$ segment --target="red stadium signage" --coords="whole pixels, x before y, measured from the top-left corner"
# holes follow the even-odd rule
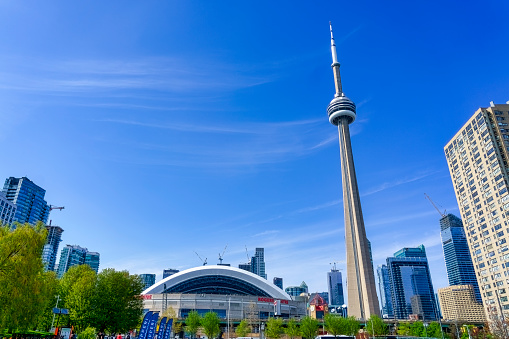
[[[275,303],[275,299],[271,298],[263,297],[258,297],[258,301],[263,302],[271,303]],[[281,300],[281,303],[284,304],[288,304],[288,300]]]
[[[142,295],[142,297],[143,299],[148,300],[152,299],[152,295]]]

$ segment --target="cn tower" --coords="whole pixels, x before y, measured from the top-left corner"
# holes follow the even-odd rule
[[[373,268],[371,263],[370,252],[364,224],[354,164],[350,137],[349,126],[356,118],[356,104],[343,94],[340,73],[340,65],[337,58],[336,48],[331,27],[330,25],[331,39],[332,63],[335,85],[335,94],[327,109],[329,120],[332,124],[338,127],[341,165],[344,211],[347,275],[348,315],[354,316],[358,319],[367,320],[372,314],[381,315],[376,291]]]

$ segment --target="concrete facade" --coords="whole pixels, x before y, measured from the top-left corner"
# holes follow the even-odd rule
[[[347,271],[348,314],[362,320],[368,319],[373,314],[380,316],[380,312],[372,263],[371,264],[370,247],[366,235],[352,152],[349,124],[355,120],[356,114],[356,105],[343,94],[340,73],[340,65],[337,59],[336,48],[331,27],[331,46],[333,63],[332,64],[334,75],[336,92],[334,98],[330,103],[327,109],[330,122],[338,127],[341,165],[344,210]]]
[[[478,109],[474,114],[446,145],[444,149],[464,227],[486,315],[491,319],[509,319],[509,270],[507,266],[509,261],[509,245],[507,241],[509,209],[508,175],[509,147],[509,104],[492,104],[488,107]]]
[[[482,303],[478,302],[476,299],[474,289],[472,285],[456,285],[454,286],[446,287],[438,290],[439,300],[444,320],[449,321],[457,321],[469,323],[484,323],[486,319]]]

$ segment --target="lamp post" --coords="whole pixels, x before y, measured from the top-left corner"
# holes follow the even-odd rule
[[[429,324],[428,323],[424,323],[425,333],[425,337],[427,338],[428,337],[427,334],[427,328]]]

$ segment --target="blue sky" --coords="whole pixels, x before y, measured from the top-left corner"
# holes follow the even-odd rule
[[[0,141],[3,146],[0,177],[26,176],[47,190],[48,203],[66,207],[64,211],[52,211],[51,220],[65,229],[62,245],[77,244],[101,253],[101,268],[127,269],[133,273],[157,273],[159,279],[164,268],[187,269],[201,264],[194,251],[213,264],[226,245],[225,262],[235,265],[246,261],[245,245],[252,256],[256,247],[265,247],[268,278],[283,277],[285,286],[307,282],[312,292],[326,290],[326,273],[334,261],[343,269],[345,257],[341,183],[337,130],[327,121],[326,108],[334,93],[328,22],[332,20],[341,67],[343,90],[358,106],[356,122],[351,126],[353,150],[367,232],[372,244],[375,267],[400,248],[424,244],[427,248],[435,289],[447,286],[437,212],[423,196],[426,192],[445,210],[458,214],[458,210],[442,147],[478,107],[509,101],[509,46],[508,3],[504,1],[473,2],[439,1],[394,3],[377,1],[270,2],[250,1],[145,1],[71,2],[0,1]]]

